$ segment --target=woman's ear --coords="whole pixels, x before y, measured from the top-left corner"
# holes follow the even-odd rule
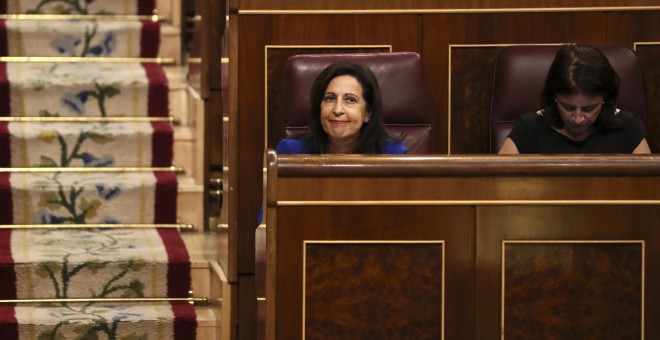
[[[369,122],[371,118],[371,114],[370,112],[366,112],[364,119],[364,123],[368,123]]]

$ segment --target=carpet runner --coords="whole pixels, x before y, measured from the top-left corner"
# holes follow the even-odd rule
[[[30,122],[0,122],[0,167],[170,167],[173,161],[173,128],[169,122],[52,122],[48,123]]]
[[[4,203],[0,219],[0,224],[64,224],[68,223],[81,224],[95,223],[100,224],[171,224],[176,222],[177,179],[173,172],[119,172],[115,173],[93,172],[60,172],[0,173],[0,202]]]
[[[160,39],[160,23],[147,20],[135,21],[86,20],[0,20],[0,55],[7,56],[56,57],[112,57],[135,58],[157,58]]]
[[[156,0],[141,0],[131,1],[109,0],[6,0],[0,0],[0,13],[17,14],[72,14],[83,15],[87,14],[96,15],[152,15],[155,9]]]
[[[151,63],[39,63],[10,62],[12,63],[0,63],[0,116],[55,116],[62,117],[69,116],[78,117],[82,116],[99,117],[167,117],[169,113],[168,102],[169,91],[167,77],[160,64]]]
[[[110,171],[104,167],[169,167],[173,158],[173,129],[169,121],[125,121],[134,118],[169,117],[169,85],[161,64],[146,62],[0,62],[0,117],[9,117],[0,121],[0,243],[0,301],[0,339],[186,339],[195,339],[197,322],[194,307],[188,302],[159,301],[137,302],[63,302],[5,303],[11,299],[96,298],[188,298],[191,286],[191,268],[189,256],[178,230],[157,226],[177,223],[177,175],[171,171]],[[0,22],[0,57],[63,57],[156,58],[160,45],[160,23],[156,21],[112,18],[42,20],[35,18],[22,20],[5,16]],[[0,0],[0,14],[151,15],[155,9],[155,0]],[[66,224],[116,224],[118,229],[91,225],[87,228],[67,228]],[[72,172],[51,170],[60,167],[99,168],[95,171]],[[59,121],[18,121],[17,118],[47,118],[58,117]],[[147,224],[155,227],[127,228],[121,224]],[[33,225],[31,229],[20,229],[16,225]],[[60,121],[68,116],[76,121]]]

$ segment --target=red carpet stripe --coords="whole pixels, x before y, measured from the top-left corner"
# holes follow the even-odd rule
[[[11,230],[7,229],[2,229],[0,232],[0,299],[15,299],[17,295],[16,286],[16,275],[14,269],[14,262],[11,250]]]
[[[8,54],[8,42],[7,33],[6,22],[4,19],[0,20],[0,56],[7,56]],[[5,13],[3,12],[5,11],[1,12],[0,13]]]
[[[191,268],[189,255],[178,230],[174,229],[160,228],[158,230],[168,255],[168,272],[167,276],[168,284],[168,297],[188,297],[191,286]]]
[[[140,57],[145,58],[153,58],[157,57],[159,52],[160,38],[160,23],[147,20],[142,20],[141,41],[141,53]]]
[[[138,5],[138,15],[152,15],[155,8],[155,0],[139,0],[141,1],[137,1]]]
[[[170,123],[166,122],[152,122],[153,131],[152,140],[152,167],[167,167],[172,165],[173,159],[173,129]]]
[[[169,110],[169,105],[168,96],[169,90],[166,76],[161,65],[154,63],[142,63],[143,68],[144,68],[149,81],[148,100],[148,116],[153,117],[165,117],[169,115],[168,108]]]
[[[13,224],[13,208],[10,178],[10,173],[0,173],[0,208],[2,212],[0,215],[0,224]]]
[[[154,223],[169,224],[176,223],[177,218],[176,214],[177,208],[177,198],[178,184],[176,174],[172,172],[153,172],[157,180],[155,194]]]
[[[175,302],[171,304],[174,316],[174,340],[187,340],[196,338],[196,330],[197,326],[195,310],[192,305],[188,303]]]
[[[18,339],[18,323],[15,316],[15,310],[13,306],[5,305],[0,305],[0,339],[9,340]],[[176,320],[175,322],[175,330],[176,328]]]
[[[9,129],[9,122],[0,122],[0,167],[10,167],[11,159],[10,151],[11,149],[10,145],[11,139]]]

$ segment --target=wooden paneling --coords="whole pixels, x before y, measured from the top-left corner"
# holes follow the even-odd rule
[[[230,155],[227,197],[231,197],[228,226],[238,233],[235,245],[238,272],[248,276],[254,274],[254,232],[263,198],[263,154],[265,145],[272,146],[277,138],[270,132],[268,142],[264,139],[277,123],[265,112],[273,112],[270,94],[277,95],[277,73],[282,57],[266,56],[267,46],[278,48],[288,46],[350,46],[383,45],[392,46],[392,51],[414,51],[420,53],[424,59],[428,82],[437,112],[433,118],[434,130],[434,148],[436,153],[469,154],[485,153],[488,149],[487,130],[494,58],[500,45],[578,42],[590,44],[619,44],[632,47],[634,43],[659,41],[657,34],[660,30],[660,10],[627,10],[634,6],[658,6],[657,0],[633,0],[624,2],[628,8],[606,8],[623,4],[617,0],[545,0],[541,9],[537,0],[470,1],[456,0],[387,0],[381,1],[325,0],[317,1],[295,0],[245,0],[240,2],[231,0],[230,29],[230,111],[228,151]],[[647,100],[647,128],[652,151],[660,150],[660,105],[654,100],[660,93],[657,46],[637,47],[640,56]],[[317,12],[313,14],[307,10],[346,10],[369,9],[389,11],[331,14]],[[267,12],[269,10],[305,10],[297,13]],[[566,7],[564,12],[547,11],[548,7]],[[646,184],[640,182],[628,188],[645,188]],[[536,10],[516,12],[515,8],[530,8]],[[438,183],[437,190],[443,191],[445,183]],[[531,178],[524,185],[538,185]],[[596,6],[582,11],[573,8]],[[240,290],[253,289],[244,285]],[[593,187],[600,183],[594,178]],[[609,180],[605,183],[622,184]],[[404,9],[401,13],[391,9]],[[497,11],[503,8],[515,9]]]
[[[503,334],[504,339],[521,338],[555,338],[559,339],[574,338],[597,338],[642,339],[643,319],[642,321],[644,245],[642,241],[616,241],[608,242],[597,240],[563,242],[539,240],[523,242],[503,241],[503,295],[502,299],[503,313]]]
[[[269,160],[269,177],[267,201],[267,248],[266,325],[268,339],[301,338],[304,325],[310,325],[315,332],[353,323],[356,310],[378,319],[381,308],[349,308],[341,304],[340,284],[355,287],[371,282],[374,292],[384,289],[393,296],[406,288],[380,280],[371,281],[370,265],[361,265],[365,272],[351,274],[356,261],[365,261],[377,252],[373,249],[335,249],[313,254],[312,264],[305,266],[309,245],[327,241],[332,246],[370,242],[442,241],[445,246],[444,336],[448,339],[502,339],[503,331],[506,338],[569,338],[578,334],[582,338],[636,338],[660,334],[660,324],[652,321],[660,316],[660,272],[660,263],[660,157],[610,156],[516,156],[411,157],[373,156],[305,156],[283,155],[276,158],[271,154]],[[310,311],[304,307],[309,299],[319,299],[332,305],[333,313],[320,313],[317,305]],[[422,284],[418,279],[431,273],[412,268],[407,278],[411,285]],[[401,265],[418,266],[428,258],[418,254],[419,261],[410,261],[408,256],[395,256]],[[431,309],[420,308],[418,316],[423,319],[436,315]],[[303,323],[307,316],[324,319],[321,324]],[[407,305],[408,299],[396,300],[387,295],[387,303]],[[381,329],[362,325],[358,331],[377,333]],[[378,266],[391,267],[385,252]],[[328,296],[332,290],[317,285],[334,285],[336,296]],[[304,274],[312,267],[319,267],[320,273]],[[355,298],[357,302],[374,297],[367,294]],[[306,291],[305,283],[311,283],[312,291]],[[398,308],[390,305],[389,311],[395,314]]]
[[[362,332],[364,338],[378,338],[379,329],[395,332],[408,329],[418,321],[428,325],[412,334],[436,334],[441,330],[442,323],[426,329],[430,323],[442,321],[441,305],[432,308],[427,304],[416,312],[411,312],[410,300],[400,295],[411,297],[407,287],[413,287],[427,293],[431,304],[439,303],[443,285],[428,286],[427,275],[434,275],[436,282],[441,269],[451,272],[451,276],[446,276],[444,287],[452,292],[444,298],[445,324],[444,332],[447,339],[470,339],[473,331],[472,306],[472,292],[471,266],[473,254],[470,242],[474,225],[474,211],[472,207],[448,207],[420,206],[414,207],[368,206],[292,206],[277,209],[277,224],[267,226],[269,261],[277,258],[276,293],[267,287],[266,303],[268,308],[274,308],[278,327],[270,329],[277,339],[300,339],[302,335],[303,317],[303,260],[303,241],[326,240],[340,241],[353,240],[380,242],[393,241],[442,241],[446,246],[445,262],[440,267],[438,262],[428,268],[421,262],[409,262],[412,271],[422,271],[423,275],[412,277],[401,272],[381,283],[374,283],[373,291],[382,291],[385,295],[381,298],[390,306],[382,312],[388,315],[377,316],[379,312],[362,305],[363,317],[371,319],[376,324],[364,325],[353,330]],[[342,324],[344,320],[355,320],[358,310],[336,308],[337,315],[325,324]],[[319,318],[316,309],[312,309],[310,317]],[[314,324],[312,330],[316,332],[321,330]],[[289,190],[289,186],[280,188],[281,192]],[[366,299],[374,299],[369,295],[362,295]],[[306,333],[311,338],[316,338],[312,334]],[[345,280],[341,276],[334,280]],[[393,326],[402,327],[398,331]],[[374,263],[370,267],[375,271]],[[395,324],[388,323],[395,319]],[[425,314],[419,315],[423,309]],[[372,336],[367,335],[370,330]]]
[[[607,266],[621,261],[630,262],[624,267],[613,267],[610,275],[626,281],[624,289],[619,282],[605,287],[597,283],[610,278],[593,278],[592,290],[614,289],[606,295],[614,299],[624,293],[628,298],[612,301],[608,298],[598,303],[599,309],[611,311],[613,304],[618,304],[614,313],[594,315],[589,320],[582,320],[583,331],[589,329],[593,335],[608,327],[613,334],[622,334],[622,329],[632,330],[640,328],[640,321],[635,315],[635,309],[644,303],[643,315],[645,339],[660,333],[660,325],[655,321],[660,315],[660,307],[652,301],[660,300],[660,275],[656,269],[660,264],[660,249],[658,241],[660,236],[660,210],[657,205],[625,205],[548,206],[538,205],[534,206],[482,206],[477,209],[477,220],[481,221],[476,228],[476,304],[483,307],[476,314],[476,339],[494,338],[494,334],[499,334],[501,325],[502,241],[544,241],[553,240],[557,241],[612,242],[621,246],[622,241],[639,245],[640,240],[644,242],[644,262],[643,273],[645,290],[641,301],[630,298],[639,294],[639,277],[633,274],[636,267],[640,267],[638,255],[631,254],[628,259],[604,258],[588,265],[593,274],[601,266]],[[606,318],[616,319],[619,313],[628,315],[629,319],[607,326],[589,328],[585,325],[601,322]],[[560,331],[569,324],[564,320],[559,319],[555,329],[537,324],[537,329]],[[612,256],[625,251],[620,248],[605,251],[593,256]],[[587,295],[572,303],[594,303],[588,295],[597,293],[581,291]],[[535,265],[535,271],[554,260],[547,258]],[[565,301],[555,299],[556,309],[565,307]],[[565,271],[561,271],[552,276],[558,280]],[[574,283],[583,282],[584,277],[576,277]],[[586,310],[577,314],[586,315],[595,311]],[[633,335],[613,338],[641,338]],[[600,243],[605,247],[613,246]],[[547,308],[546,313],[553,312]],[[529,284],[537,284],[530,280]]]
[[[444,250],[442,242],[415,242],[407,241],[397,242],[379,241],[367,242],[350,240],[329,242],[307,241],[304,246],[304,328],[306,338],[317,339],[330,334],[334,337],[346,339],[351,338],[408,338],[441,339],[443,323]]]

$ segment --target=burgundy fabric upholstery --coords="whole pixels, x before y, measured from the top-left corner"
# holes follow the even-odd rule
[[[541,92],[550,66],[560,46],[540,46],[517,45],[502,48],[499,52],[495,68],[490,121],[490,153],[497,153],[513,126],[514,120],[522,114],[540,109]],[[619,98],[616,107],[632,112],[643,122],[645,117],[644,97],[639,66],[635,52],[626,46],[600,46],[599,48],[606,56],[618,74],[621,80]]]
[[[386,126],[391,132],[405,134],[404,143],[411,154],[424,154],[433,153],[432,104],[427,88],[422,58],[416,52],[399,52],[395,53],[366,53],[298,55],[289,58],[286,65],[282,107],[285,117],[282,117],[284,137],[302,131],[308,126],[309,108],[309,94],[314,80],[325,67],[336,61],[350,60],[364,64],[375,74],[382,92],[383,102],[383,118]]]

